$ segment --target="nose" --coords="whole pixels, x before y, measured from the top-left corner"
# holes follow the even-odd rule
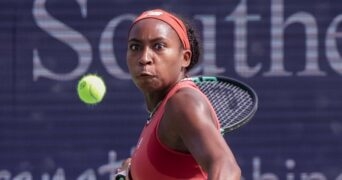
[[[144,49],[141,53],[141,55],[139,59],[139,63],[142,65],[148,65],[152,63],[152,53],[150,49],[148,48],[144,48]]]

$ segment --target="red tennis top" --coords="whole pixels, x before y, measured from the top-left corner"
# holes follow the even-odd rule
[[[205,98],[210,103],[206,96],[202,93],[192,81],[182,81],[178,83],[170,90],[153,116],[149,124],[146,124],[141,134],[135,150],[132,156],[131,165],[131,175],[134,180],[203,180],[207,179],[207,174],[201,168],[192,156],[192,155],[188,153],[178,152],[169,148],[162,144],[158,137],[157,130],[159,123],[163,116],[167,100],[181,88],[192,88],[201,93]],[[211,110],[217,125],[218,131],[220,125],[213,107],[210,104]]]

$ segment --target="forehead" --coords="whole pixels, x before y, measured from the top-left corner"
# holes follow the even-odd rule
[[[178,39],[178,36],[171,26],[161,20],[150,18],[146,19],[143,19],[134,24],[131,29],[129,35],[129,39],[143,39],[147,38],[149,39],[159,37],[172,40],[174,39]]]

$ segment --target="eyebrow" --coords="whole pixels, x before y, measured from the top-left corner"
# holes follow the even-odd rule
[[[147,40],[150,42],[154,42],[164,40],[166,40],[166,38],[162,37],[157,37],[155,38]],[[129,42],[136,42],[140,43],[143,41],[137,38],[132,38],[127,41]]]
[[[140,42],[140,40],[136,38],[131,38],[133,39],[129,39],[128,42]]]

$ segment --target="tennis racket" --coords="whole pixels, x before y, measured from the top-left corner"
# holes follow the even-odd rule
[[[257,95],[253,89],[248,85],[237,80],[226,77],[212,76],[195,76],[184,79],[193,81],[206,96],[207,96],[215,110],[221,125],[221,133],[222,135],[228,132],[230,132],[240,127],[250,121],[254,115],[257,110],[258,104],[258,99]]]

